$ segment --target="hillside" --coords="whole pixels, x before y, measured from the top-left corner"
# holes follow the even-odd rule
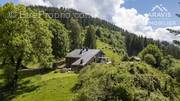
[[[163,50],[164,50],[164,54],[169,54],[176,58],[180,59],[180,48],[176,46],[175,45],[164,41],[162,42],[148,38],[145,38],[141,36],[138,36],[133,33],[131,33],[124,29],[120,28],[113,24],[104,20],[98,18],[94,18],[91,16],[81,12],[73,9],[61,8],[48,7],[38,6],[32,6],[28,7],[34,10],[43,11],[49,14],[49,17],[51,17],[54,19],[58,20],[65,25],[65,26],[68,30],[69,28],[70,19],[76,19],[82,27],[82,29],[83,29],[90,25],[93,25],[97,27],[101,27],[102,29],[102,33],[106,33],[110,34],[104,37],[103,36],[104,40],[102,41],[106,42],[108,41],[103,41],[106,40],[114,40],[114,38],[119,38],[116,36],[120,36],[120,37],[122,36],[117,34],[115,35],[110,31],[115,31],[120,33],[124,36],[124,40],[122,44],[124,44],[126,49],[129,56],[137,55],[143,48],[147,47],[147,45],[152,44],[152,43],[157,45],[157,46]],[[77,15],[81,15],[83,17],[77,17]],[[118,43],[117,41],[112,44],[116,44]],[[55,14],[57,14],[59,15],[57,18]],[[71,15],[67,17],[64,15]],[[121,38],[117,40],[120,42]],[[121,47],[119,47],[117,48],[121,49]],[[105,31],[107,32],[104,32]]]
[[[6,94],[6,100],[15,101],[38,101],[44,99],[44,101],[71,101],[76,98],[76,94],[77,93],[73,92],[73,88],[74,88],[78,80],[78,75],[80,74],[76,74],[72,72],[68,73],[60,73],[60,70],[56,70],[45,74],[39,74],[26,77],[21,80],[20,83],[22,86],[16,93],[16,94],[5,93]],[[116,63],[119,63],[121,61],[122,55],[118,53],[108,44],[102,42],[98,40],[97,44],[97,48],[100,49],[102,49],[106,56],[112,58],[110,59],[114,59]],[[39,66],[36,64],[34,65],[29,65],[30,68],[35,68],[35,66]],[[0,75],[4,74],[3,73],[3,71],[1,68],[0,70]],[[3,79],[1,78],[2,82],[1,80],[0,83],[3,83]],[[5,99],[5,98],[1,98],[4,99]],[[36,96],[38,97],[35,97]]]
[[[104,20],[98,18],[94,18],[81,12],[71,9],[36,6],[31,6],[27,7],[23,5],[16,5],[9,3],[0,8],[0,14],[4,14],[0,18],[0,47],[0,73],[0,99],[3,101],[54,101],[130,101],[180,101],[180,48],[171,43],[157,41],[139,36],[124,30]],[[69,13],[71,14],[70,18],[58,17],[47,17],[47,16],[56,13]],[[48,14],[42,13],[37,18],[33,16],[21,16],[21,14],[17,12],[23,12],[29,15],[36,15],[40,11],[44,11]],[[87,18],[74,18],[77,13],[84,15]],[[75,51],[76,54],[70,57],[66,57],[68,53],[74,52]],[[13,17],[9,16],[9,12],[16,12],[15,16]],[[74,61],[78,61],[77,65],[73,65]],[[74,68],[79,68],[73,72]],[[104,59],[109,59],[109,61],[102,60]],[[78,53],[74,50],[79,50]]]
[[[93,65],[89,66],[81,71],[78,82],[77,87],[78,97],[76,98],[80,101],[86,100],[87,101],[98,101],[99,99],[102,101],[108,100],[113,101],[119,99],[123,100],[124,101],[133,101],[131,100],[140,101],[169,101],[173,100],[174,101],[178,101],[180,96],[179,93],[180,89],[179,88],[179,84],[174,84],[174,80],[170,78],[170,76],[157,70],[146,64],[139,62],[123,62],[119,65],[114,65],[116,66],[108,65]],[[172,87],[173,84],[173,89]]]

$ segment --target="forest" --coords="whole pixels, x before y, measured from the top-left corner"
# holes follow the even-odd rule
[[[0,99],[3,101],[41,101],[39,100],[48,101],[180,101],[180,42],[174,39],[173,43],[151,39],[142,36],[138,36],[109,22],[99,18],[95,18],[82,12],[73,9],[38,6],[25,6],[20,4],[16,5],[12,3],[8,3],[1,7],[0,8]],[[85,67],[77,73],[72,71],[64,73],[59,69],[65,66],[65,58],[67,54],[75,49],[82,49],[80,48],[98,49],[102,50],[105,54],[113,62],[110,64],[101,64],[93,63]],[[166,29],[171,33],[178,36],[180,32],[173,29]],[[31,73],[24,73],[25,70],[31,70]]]

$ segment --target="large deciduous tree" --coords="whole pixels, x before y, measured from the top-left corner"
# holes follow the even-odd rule
[[[85,39],[85,47],[87,47],[91,49],[95,49],[96,47],[96,32],[94,27],[93,26],[89,26],[89,29],[88,27]]]
[[[68,30],[66,29],[65,28],[61,23],[58,22],[60,21],[51,20],[50,22],[50,26],[49,28],[52,32],[53,36],[52,41],[53,54],[55,57],[56,58],[60,58],[64,57],[69,50],[69,48],[70,42],[69,44]]]
[[[71,50],[78,48],[81,48],[82,46],[81,30],[81,28],[79,24],[76,20],[72,19],[70,21],[70,29],[71,31],[70,36],[71,46]]]
[[[31,61],[35,58],[40,63],[44,66],[50,66],[52,62],[52,47],[51,43],[52,35],[51,31],[49,31],[49,25],[45,18],[43,20],[42,15],[37,14],[31,10],[22,5],[18,5],[16,6],[12,4],[7,4],[0,8],[0,14],[2,14],[2,16],[0,16],[0,40],[1,52],[1,56],[4,60],[4,64],[12,67],[15,68],[13,73],[12,80],[14,81],[7,82],[7,84],[11,83],[10,87],[17,87],[18,74],[18,70],[20,69],[22,65]]]

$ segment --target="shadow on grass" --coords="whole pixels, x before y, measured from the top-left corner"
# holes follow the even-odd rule
[[[53,69],[45,68],[38,68],[36,69],[30,69],[20,70],[19,73],[20,79],[21,79],[33,76],[37,75],[41,75],[46,74],[53,71]]]
[[[11,90],[10,87],[6,87],[2,86],[5,84],[1,83],[3,84],[0,83],[0,101],[10,101],[14,98],[20,95],[27,93],[29,93],[37,89],[38,88],[40,87],[36,85],[31,85],[30,86],[31,82],[30,80],[28,80],[21,82],[19,85],[18,90],[17,88],[15,92],[12,88]],[[21,70],[23,71],[19,71],[19,78],[21,81],[21,79],[37,75],[42,75],[50,72],[54,70],[50,69],[44,68],[39,68],[37,69],[26,69],[25,71]],[[1,74],[0,77],[2,76]]]
[[[37,89],[38,87],[39,89],[39,86],[31,85],[27,85],[30,84],[30,80],[26,80],[28,81],[25,81],[20,84],[19,83],[19,88],[15,91],[11,90],[13,89],[9,89],[6,87],[4,87],[0,89],[0,101],[10,101],[14,98],[25,93],[29,93]]]

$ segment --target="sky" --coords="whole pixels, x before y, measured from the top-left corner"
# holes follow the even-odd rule
[[[40,5],[47,6],[60,7],[73,8],[80,11],[91,15],[94,17],[98,17],[106,20],[120,27],[138,35],[144,36],[158,40],[171,42],[174,40],[180,40],[180,36],[175,36],[167,31],[166,29],[169,28],[180,30],[180,18],[176,17],[175,13],[180,13],[180,4],[178,4],[179,0],[9,0],[15,3],[19,3],[27,5]],[[1,5],[8,1],[8,0],[0,0]]]
[[[17,4],[18,2],[19,4],[19,0],[0,0],[0,5],[3,5],[8,2],[12,2]]]

